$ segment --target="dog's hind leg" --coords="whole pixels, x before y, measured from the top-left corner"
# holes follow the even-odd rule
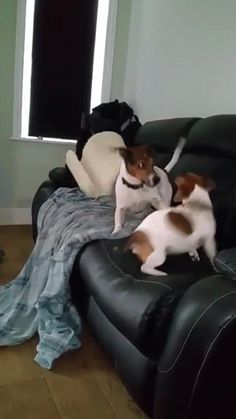
[[[203,246],[205,252],[209,259],[213,266],[213,260],[216,254],[216,245],[215,238],[213,237],[208,237],[204,243]]]
[[[166,258],[166,254],[164,250],[165,249],[158,249],[151,253],[141,267],[141,271],[144,273],[157,276],[166,275],[166,273],[162,271],[157,270],[156,268],[164,263]]]

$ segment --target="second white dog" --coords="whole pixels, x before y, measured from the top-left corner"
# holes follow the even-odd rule
[[[155,269],[164,263],[168,254],[195,253],[199,247],[203,246],[206,254],[212,263],[216,250],[215,235],[216,229],[216,225],[211,202],[208,192],[215,187],[213,183],[207,178],[192,174],[177,177],[176,184],[178,189],[174,199],[177,202],[182,201],[182,204],[176,207],[169,208],[156,211],[147,216],[129,238],[126,247],[138,256],[142,263],[141,270],[144,273],[154,275],[165,275],[165,272]]]

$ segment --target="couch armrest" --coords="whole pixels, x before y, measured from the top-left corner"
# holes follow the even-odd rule
[[[234,246],[234,248],[223,250],[215,257],[214,261],[216,269],[221,273],[235,280],[236,278],[236,249]]]
[[[231,390],[231,380],[236,372],[236,361],[235,357],[236,345],[236,282],[220,275],[206,278],[192,285],[180,300],[174,313],[166,345],[159,360],[156,383],[155,406],[155,418],[166,419],[218,417],[218,410],[227,408],[224,402]],[[195,413],[200,408],[200,417]],[[220,417],[228,417],[227,412]],[[216,412],[212,413],[214,408]]]

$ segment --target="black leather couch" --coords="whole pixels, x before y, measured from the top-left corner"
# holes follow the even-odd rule
[[[195,419],[236,418],[235,398],[236,362],[236,283],[232,279],[213,271],[203,254],[199,263],[193,263],[188,255],[169,257],[163,268],[169,275],[165,277],[152,277],[141,273],[139,263],[133,254],[122,252],[123,240],[104,240],[91,243],[84,248],[76,258],[71,278],[71,288],[73,300],[81,314],[90,326],[99,341],[112,359],[129,392],[143,410],[151,417],[157,419]],[[210,175],[218,186],[211,195],[217,222],[217,241],[219,250],[230,248],[236,244],[236,115],[220,115],[202,119],[196,118],[182,118],[149,122],[143,125],[138,132],[135,140],[137,144],[151,144],[155,148],[157,163],[163,167],[169,160],[180,135],[185,135],[187,142],[183,154],[171,174],[172,180],[177,175],[188,171]],[[34,198],[32,208],[33,232],[35,240],[37,235],[37,214],[42,203],[60,186],[74,186],[65,168],[52,170],[47,181],[40,186]]]

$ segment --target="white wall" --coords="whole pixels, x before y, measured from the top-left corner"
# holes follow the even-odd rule
[[[124,91],[124,99],[133,105],[142,122],[153,119],[176,116],[204,116],[219,113],[236,113],[236,0],[132,0],[132,6],[128,53]]]

